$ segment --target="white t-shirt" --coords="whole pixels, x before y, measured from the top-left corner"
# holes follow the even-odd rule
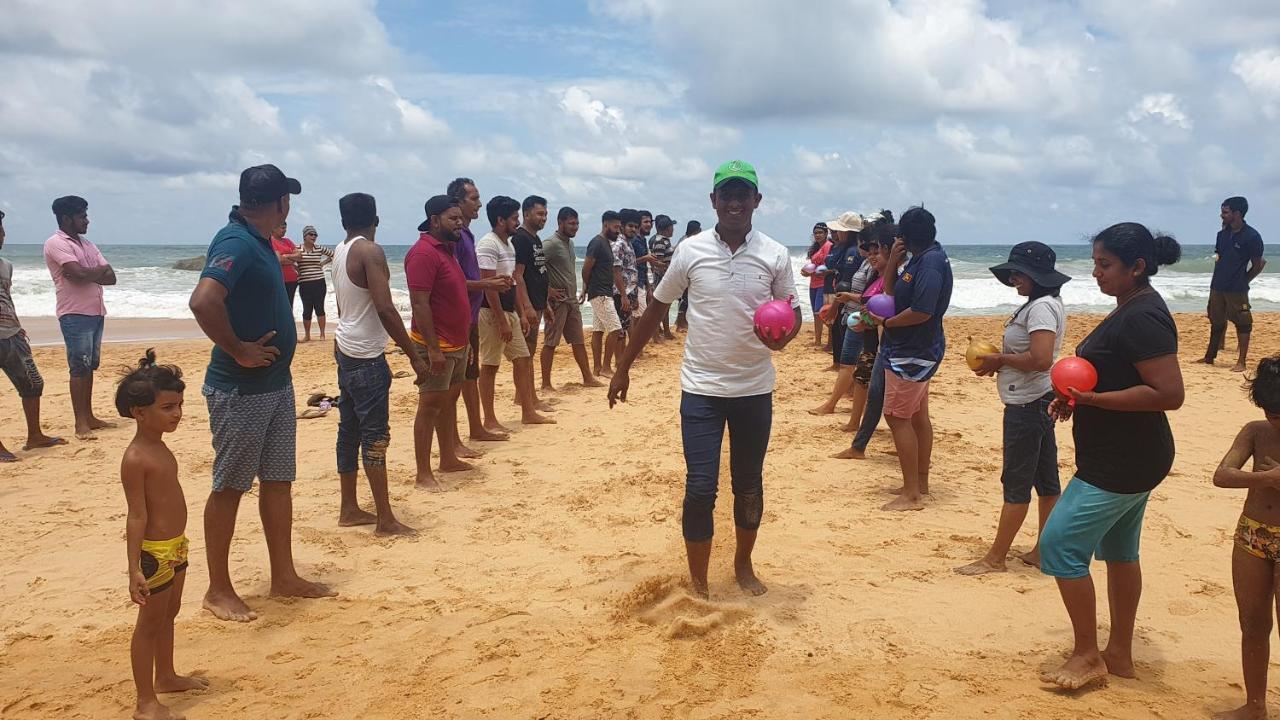
[[[483,270],[494,270],[498,276],[512,276],[515,270],[516,260],[514,248],[510,242],[510,238],[504,241],[491,231],[480,238],[477,242],[475,248],[478,266]]]
[[[736,253],[732,253],[713,228],[685,239],[675,249],[668,270],[653,293],[656,300],[668,304],[678,301],[687,288],[689,299],[688,319],[689,327],[681,373],[682,389],[692,394],[719,397],[743,397],[772,393],[776,382],[770,351],[754,334],[754,313],[759,306],[771,300],[790,300],[794,309],[799,307],[790,259],[784,246],[754,229]]]
[[[1022,307],[1006,325],[1003,340],[1003,353],[1012,354],[1027,352],[1031,345],[1031,333],[1038,331],[1050,331],[1055,333],[1053,357],[1057,358],[1061,349],[1065,330],[1066,314],[1062,299],[1055,297],[1045,296],[1037,299]],[[1006,366],[998,371],[997,380],[1000,397],[1005,404],[1021,405],[1036,400],[1051,391],[1052,385],[1049,371],[1025,371]]]

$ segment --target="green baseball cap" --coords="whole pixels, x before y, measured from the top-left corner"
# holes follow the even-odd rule
[[[756,170],[751,164],[738,160],[733,160],[718,167],[714,176],[713,191],[729,180],[740,179],[750,184],[754,189],[758,190],[758,179]]]

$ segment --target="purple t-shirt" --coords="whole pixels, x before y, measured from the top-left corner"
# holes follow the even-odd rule
[[[469,228],[465,227],[460,232],[460,240],[455,246],[455,253],[464,275],[467,281],[477,281],[481,279],[475,247],[475,239]],[[483,301],[483,291],[470,291],[466,292],[470,303],[472,327],[477,325],[479,312]]]

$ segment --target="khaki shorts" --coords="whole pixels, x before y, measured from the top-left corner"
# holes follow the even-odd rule
[[[504,355],[509,361],[529,357],[529,350],[526,339],[522,333],[519,319],[515,312],[505,312],[506,319],[511,329],[512,337],[510,341],[503,341],[493,309],[481,308],[479,316],[480,360],[481,366],[499,366]]]
[[[929,386],[929,381],[915,382],[903,379],[890,370],[885,369],[885,390],[883,412],[885,416],[905,419],[909,419],[925,407],[927,402]]]
[[[419,387],[419,393],[438,392],[444,392],[464,382],[471,348],[465,346],[458,350],[444,353],[445,363],[443,371],[435,375],[429,375],[427,382]],[[414,342],[414,349],[423,359],[429,362],[427,346]]]
[[[590,299],[594,318],[593,323],[593,331],[607,334],[622,331],[622,326],[612,296],[603,296]]]
[[[1253,321],[1251,313],[1251,307],[1247,292],[1235,293],[1211,290],[1208,305],[1208,315],[1212,326],[1224,326],[1229,322],[1243,332],[1248,332],[1252,329]]]
[[[546,347],[557,347],[563,338],[569,345],[581,345],[585,342],[584,337],[581,310],[575,299],[551,304],[549,307],[552,317],[547,327],[544,342]]]

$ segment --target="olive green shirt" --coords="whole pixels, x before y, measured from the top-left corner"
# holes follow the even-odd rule
[[[571,299],[577,296],[578,281],[576,269],[577,261],[572,238],[564,237],[558,230],[543,243],[549,287],[563,290]]]

